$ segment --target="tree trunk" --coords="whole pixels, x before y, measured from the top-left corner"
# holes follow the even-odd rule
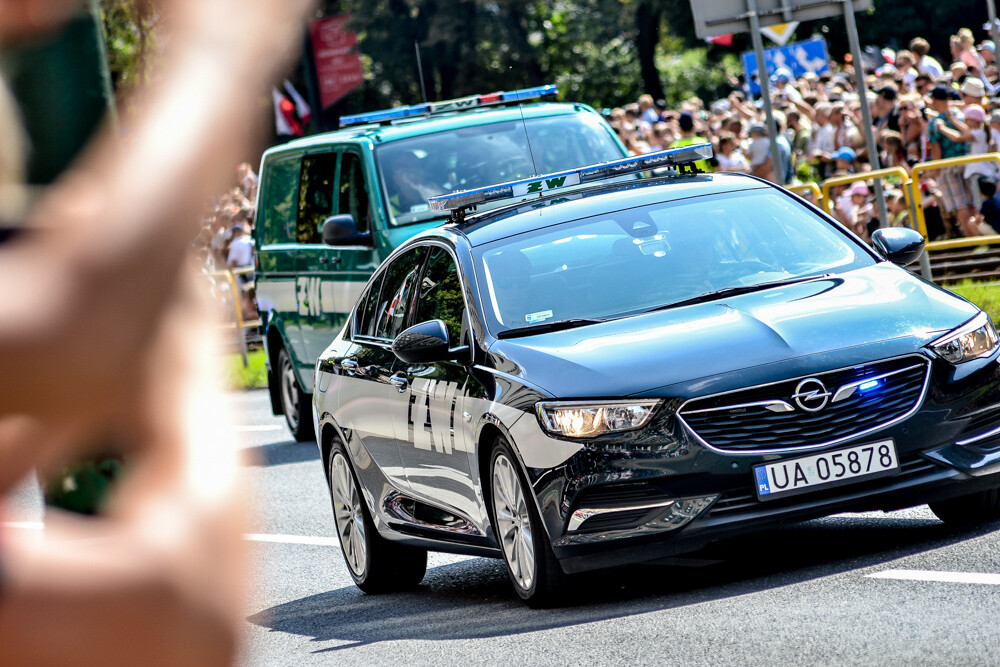
[[[637,28],[636,45],[639,59],[641,76],[645,92],[649,94],[655,99],[661,99],[665,97],[664,92],[655,63],[655,50],[660,38],[660,29],[661,11],[654,1],[644,0],[638,4],[636,12],[636,24]]]

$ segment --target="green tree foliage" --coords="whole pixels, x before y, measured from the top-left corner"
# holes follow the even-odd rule
[[[108,61],[116,96],[120,98],[145,80],[150,59],[155,52],[156,43],[155,32],[159,16],[152,4],[144,0],[100,0],[99,7],[104,29],[107,47]]]

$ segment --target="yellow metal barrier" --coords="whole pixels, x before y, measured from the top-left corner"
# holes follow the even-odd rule
[[[785,186],[788,191],[801,195],[805,192],[812,194],[814,199],[814,203],[818,206],[823,206],[822,202],[824,199],[819,186],[815,183],[806,183],[802,184]]]
[[[875,178],[881,178],[896,177],[900,178],[907,204],[911,205],[911,198],[908,188],[910,177],[902,167],[890,167],[882,169],[830,178],[822,183],[822,193],[824,208],[828,213],[833,214],[833,203],[830,196],[830,191],[833,187],[850,184]]]
[[[249,320],[244,320],[240,292],[235,275],[249,275],[254,273],[254,267],[244,267],[239,269],[208,272],[204,272],[205,276],[212,278],[223,278],[227,283],[231,292],[233,307],[235,312],[234,323],[222,326],[227,329],[235,329],[240,343],[240,349],[244,367],[248,365],[247,349],[244,329],[257,327],[261,325],[260,317]]]
[[[926,247],[928,251],[980,246],[989,244],[1000,243],[1000,235],[979,236],[930,242],[928,238],[924,213],[922,203],[922,194],[920,186],[920,175],[928,171],[980,162],[993,162],[1000,165],[1000,153],[988,153],[935,160],[914,165],[913,169],[914,193],[914,212],[918,225],[917,229],[928,241]]]

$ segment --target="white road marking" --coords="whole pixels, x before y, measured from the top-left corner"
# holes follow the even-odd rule
[[[980,584],[1000,586],[1000,574],[967,572],[958,572],[915,570],[888,570],[867,575],[867,578],[954,583]]]
[[[250,425],[246,426],[237,426],[233,428],[237,432],[258,432],[280,430],[285,427],[281,425]]]
[[[330,546],[339,546],[339,540],[335,537],[321,537],[294,535],[270,534],[246,534],[243,538],[249,541],[260,542]]]

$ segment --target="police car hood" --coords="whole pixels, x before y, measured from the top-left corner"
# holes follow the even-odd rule
[[[974,317],[979,311],[974,305],[891,264],[883,263],[835,276],[561,331],[497,341],[490,349],[495,366],[559,398],[606,398],[635,395],[687,397],[803,375],[920,351],[927,343]]]

